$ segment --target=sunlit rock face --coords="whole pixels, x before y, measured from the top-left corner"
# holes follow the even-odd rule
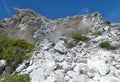
[[[16,15],[12,16],[14,17],[10,19],[3,19],[0,23],[0,29],[2,30],[1,32],[2,34],[6,34],[10,37],[15,38],[19,38],[28,40],[30,42],[35,42],[36,39],[38,39],[42,40],[46,38],[46,39],[55,40],[62,36],[71,36],[71,34],[80,33],[88,33],[92,27],[93,27],[97,24],[99,24],[103,21],[100,20],[102,19],[100,14],[98,13],[97,12],[89,15],[78,15],[71,17],[64,18],[60,18],[53,20],[48,19],[42,16],[37,14],[31,10],[27,9],[16,9]]]
[[[3,19],[0,23],[0,33],[9,36],[10,38],[23,39],[35,44],[36,45],[36,49],[31,59],[30,60],[29,64],[26,65],[24,61],[16,70],[17,73],[26,73],[30,74],[31,78],[31,82],[120,82],[120,29],[120,24],[112,23],[111,22],[102,20],[102,16],[97,12],[91,14],[83,15],[78,15],[70,17],[54,19],[55,20],[48,19],[42,16],[37,14],[31,10],[27,9],[16,9],[17,13],[17,14],[12,17],[14,18],[7,19]],[[82,41],[77,41],[77,42],[71,37],[75,34],[82,34],[88,37],[90,41],[86,42]],[[101,48],[100,49],[99,44],[104,41],[108,41],[110,43],[111,47],[112,48]],[[98,35],[92,34],[96,32],[100,32],[103,34]]]

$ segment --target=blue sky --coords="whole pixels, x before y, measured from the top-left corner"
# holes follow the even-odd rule
[[[0,19],[2,19],[8,17],[13,17],[11,16],[15,14],[15,12],[14,8],[29,8],[42,15],[47,17],[48,18],[52,19],[59,18],[63,17],[76,15],[81,14],[91,13],[97,11],[98,11],[102,14],[103,18],[103,19],[112,21],[113,22],[120,22],[120,0],[0,0]]]

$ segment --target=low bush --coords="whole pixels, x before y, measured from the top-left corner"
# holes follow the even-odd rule
[[[112,50],[119,49],[120,47],[120,45],[115,45],[117,46],[111,45],[110,44],[108,41],[104,41],[102,42],[98,45],[102,48],[106,48]]]
[[[110,48],[111,47],[109,42],[108,41],[104,41],[102,42],[98,45],[102,48]]]
[[[0,82],[30,82],[31,79],[30,78],[28,74],[23,74],[17,75],[19,74],[15,74],[13,75],[7,76],[0,80]]]
[[[96,32],[91,33],[94,35],[102,35],[102,32],[98,31]]]
[[[28,60],[32,55],[32,52],[35,47],[33,44],[31,44],[24,40],[12,40],[5,36],[0,36],[0,60],[4,59],[5,60],[7,61],[7,66],[11,68],[13,72],[16,68],[17,68],[19,64],[23,62],[24,60]]]
[[[81,34],[75,34],[74,36],[73,34],[73,39],[83,41],[87,42],[89,39],[88,37]]]
[[[86,71],[81,69],[80,72],[80,74],[86,74]]]

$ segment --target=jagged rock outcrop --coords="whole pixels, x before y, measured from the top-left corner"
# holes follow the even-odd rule
[[[29,63],[29,65],[26,65],[23,61],[23,64],[19,66],[16,70],[16,72],[25,73],[29,73],[31,77],[31,82],[120,82],[120,47],[120,24],[111,23],[107,21],[102,20],[102,16],[97,12],[91,14],[83,15],[77,15],[72,17],[62,18],[57,19],[53,20],[48,19],[42,16],[37,14],[30,10],[26,9],[17,9],[17,15],[13,16],[13,18],[9,19],[5,19],[0,22],[0,29],[6,30],[3,33],[8,35],[9,37],[14,38],[19,38],[28,40],[29,42],[33,42],[36,46],[37,47]],[[78,33],[85,35],[90,38],[88,42],[81,41],[75,42],[74,43],[74,39],[72,39],[73,34],[77,34]],[[99,43],[104,42],[102,41],[106,41],[110,42],[111,46],[117,47],[115,48],[110,48],[108,49],[99,47]],[[93,32],[97,32],[99,31],[103,33],[100,35],[93,35]],[[71,44],[75,45],[71,47],[67,46]]]

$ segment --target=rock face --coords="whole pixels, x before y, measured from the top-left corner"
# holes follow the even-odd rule
[[[111,23],[107,21],[102,20],[102,16],[97,12],[91,14],[85,15],[78,15],[71,17],[55,19],[56,20],[51,20],[39,15],[28,9],[16,9],[17,11],[17,15],[13,16],[13,18],[9,19],[5,19],[0,22],[0,31],[5,30],[1,32],[1,34],[5,34],[12,38],[18,38],[27,40],[35,44],[37,48],[36,49],[28,65],[24,62],[16,69],[16,72],[25,73],[29,73],[31,77],[31,82],[120,82],[120,24]],[[88,42],[81,41],[77,41],[76,44],[72,38],[73,34],[77,34],[78,33],[85,35],[90,38]],[[104,41],[108,41],[113,47],[109,49],[99,47],[98,44]],[[93,35],[93,32],[97,32],[99,31],[103,33],[100,35]],[[71,45],[70,49],[69,47],[68,49],[67,45]]]

